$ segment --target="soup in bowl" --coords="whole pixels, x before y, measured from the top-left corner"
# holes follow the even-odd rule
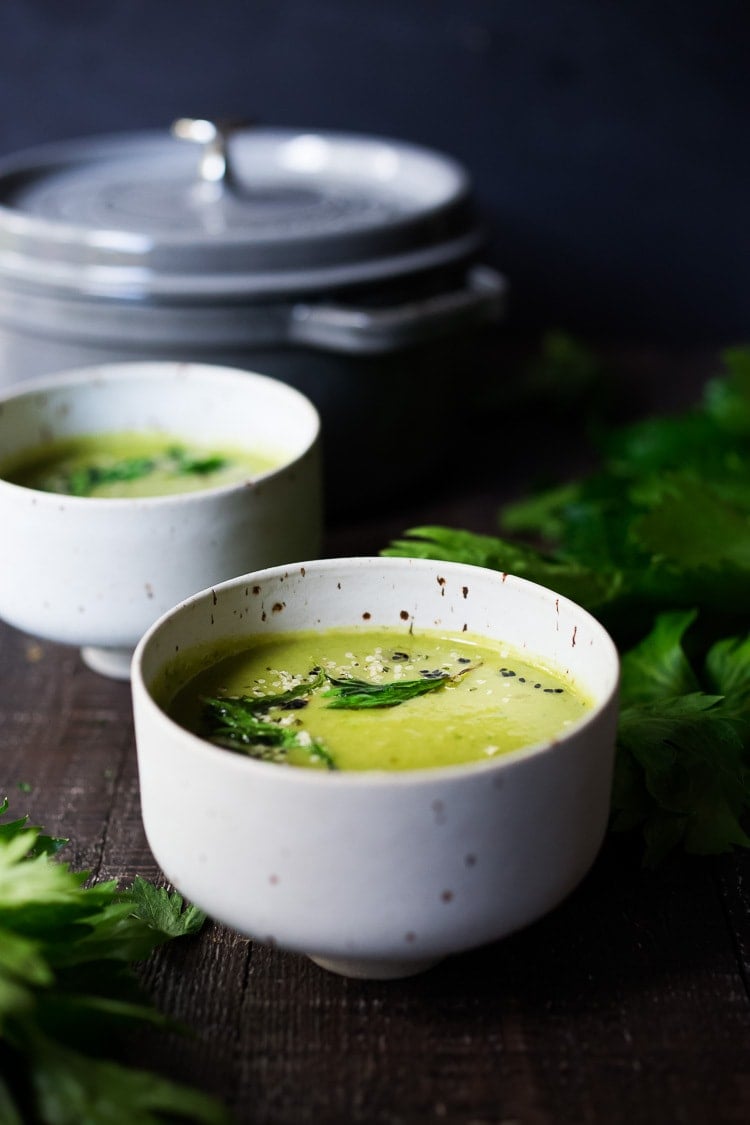
[[[127,679],[134,646],[147,627],[174,604],[211,583],[292,558],[305,558],[319,550],[322,522],[319,416],[310,402],[296,390],[268,377],[241,370],[189,363],[141,362],[87,368],[24,382],[0,395],[0,521],[4,529],[0,566],[0,617],[21,630],[53,641],[81,646],[85,661],[99,672]]]
[[[608,819],[617,712],[618,660],[614,644],[601,625],[582,608],[542,586],[483,568],[415,559],[357,558],[315,561],[265,569],[207,589],[173,608],[148,630],[133,655],[132,687],[143,821],[152,852],[169,881],[216,919],[248,935],[308,955],[324,967],[353,976],[388,978],[417,973],[446,956],[493,941],[526,925],[559,903],[582,879],[599,850]]]

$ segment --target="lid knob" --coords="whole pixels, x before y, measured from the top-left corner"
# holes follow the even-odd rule
[[[229,155],[229,140],[232,134],[247,126],[249,122],[244,119],[223,119],[211,120],[203,118],[184,118],[175,119],[171,127],[171,134],[179,139],[191,141],[204,146],[199,165],[199,175],[201,183],[211,185],[220,189],[237,187]]]

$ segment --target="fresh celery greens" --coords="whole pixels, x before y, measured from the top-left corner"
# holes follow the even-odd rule
[[[655,862],[678,844],[688,852],[710,854],[750,844],[743,826],[750,812],[750,397],[750,348],[732,348],[723,354],[723,371],[707,383],[701,400],[693,409],[671,416],[657,416],[603,435],[599,468],[583,479],[558,482],[554,487],[506,507],[498,514],[502,537],[443,527],[417,527],[389,545],[382,554],[453,560],[517,574],[552,588],[587,607],[609,628],[623,655],[623,686],[612,825],[643,832],[646,862]],[[578,349],[563,349],[568,363],[582,356]],[[587,380],[596,364],[586,365]]]
[[[55,856],[67,841],[47,836],[23,819],[0,820],[0,1120],[8,1125],[79,1125],[83,1122],[106,1122],[110,1125],[159,1125],[176,1119],[222,1125],[230,1119],[220,1104],[202,1093],[158,1076],[114,1061],[118,1044],[127,1033],[146,1025],[175,1030],[174,1024],[150,1005],[141,992],[131,963],[146,958],[158,945],[201,929],[205,916],[193,906],[183,907],[182,898],[137,877],[129,891],[120,891],[114,881],[85,886],[87,872],[75,873]],[[8,801],[0,802],[0,819],[7,815]]]

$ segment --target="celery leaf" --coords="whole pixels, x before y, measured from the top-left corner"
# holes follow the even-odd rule
[[[36,1125],[81,1125],[86,1122],[119,1125],[158,1125],[175,1117],[215,1125],[229,1121],[225,1110],[214,1099],[150,1073],[120,1065],[107,1057],[126,1033],[144,1024],[169,1029],[176,1026],[145,999],[131,963],[148,956],[160,943],[198,930],[205,917],[193,907],[184,908],[181,898],[138,878],[131,890],[120,890],[114,880],[86,886],[87,872],[76,872],[55,856],[61,842],[30,826],[25,818],[0,821],[0,1120],[9,1125],[32,1119]],[[0,804],[0,818],[8,814],[7,799]]]

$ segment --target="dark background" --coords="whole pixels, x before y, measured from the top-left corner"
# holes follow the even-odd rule
[[[512,323],[686,344],[730,342],[746,337],[750,294],[750,256],[748,244],[748,59],[750,8],[739,0],[512,2],[492,0],[3,0],[0,9],[0,155],[43,141],[134,128],[167,127],[177,115],[244,115],[272,125],[348,129],[418,141],[454,155],[468,166],[494,237],[488,254],[513,284]]]

